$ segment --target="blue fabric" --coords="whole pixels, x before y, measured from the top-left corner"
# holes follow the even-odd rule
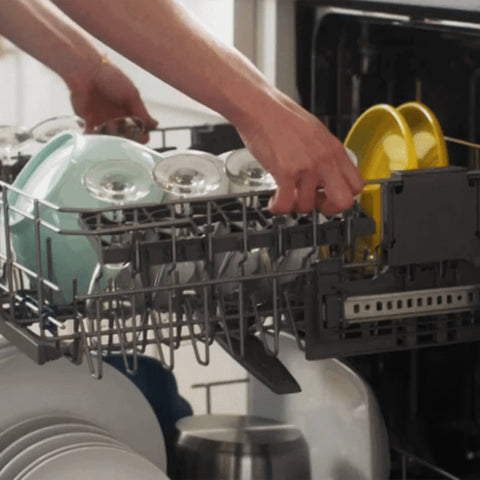
[[[127,375],[122,355],[111,355],[105,358],[105,361],[126,375],[140,390],[150,404],[158,420],[164,436],[165,444],[167,453],[168,471],[171,472],[174,467],[176,432],[175,425],[178,419],[194,414],[190,405],[183,397],[182,398],[179,394],[175,378],[172,372],[165,370],[159,361],[153,358],[146,356],[137,355],[138,363],[138,373],[134,375]],[[132,365],[132,356],[128,354],[127,358],[130,366]]]

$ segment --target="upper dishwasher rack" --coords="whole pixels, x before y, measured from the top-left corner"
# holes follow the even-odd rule
[[[199,364],[208,364],[210,346],[214,340],[255,375],[280,392],[295,391],[294,382],[276,359],[281,331],[293,334],[309,359],[371,353],[476,340],[480,338],[480,270],[476,265],[480,252],[479,172],[454,167],[396,174],[382,182],[382,243],[367,256],[357,250],[363,236],[374,232],[374,222],[358,205],[338,216],[327,219],[317,212],[306,215],[272,216],[267,207],[271,192],[242,193],[166,203],[95,209],[66,209],[34,199],[27,220],[35,231],[36,269],[28,269],[16,260],[10,239],[10,215],[23,215],[9,204],[9,194],[14,188],[2,181],[3,216],[1,228],[4,245],[2,261],[0,332],[39,364],[65,355],[78,362],[85,358],[93,375],[102,376],[102,358],[111,352],[122,354],[128,372],[136,371],[136,358],[151,344],[166,368],[174,368],[176,350],[182,345],[190,345]],[[96,272],[99,288],[78,294],[76,279],[72,275],[73,297],[64,303],[55,302],[56,285],[48,270],[55,255],[48,234],[39,235],[41,231],[65,237],[82,236],[95,248],[99,261]],[[60,230],[46,221],[42,213],[48,210],[72,216],[78,229]],[[108,269],[123,269],[121,279],[108,277]]]
[[[243,357],[250,336],[258,333],[267,353],[273,357],[278,351],[278,335],[283,328],[295,333],[301,346],[307,290],[322,246],[329,246],[338,253],[359,234],[368,234],[373,228],[372,222],[358,207],[346,212],[343,217],[326,221],[316,212],[309,215],[274,217],[268,210],[270,191],[174,202],[158,205],[140,205],[129,208],[116,206],[103,209],[65,209],[32,198],[34,215],[26,216],[36,231],[37,270],[32,271],[16,261],[12,246],[7,241],[1,285],[3,304],[0,332],[40,363],[65,354],[79,361],[85,350],[91,369],[101,376],[101,359],[103,354],[112,352],[133,353],[143,352],[148,344],[155,344],[160,358],[167,368],[173,368],[175,350],[183,343],[190,343],[199,363],[208,363],[210,342],[217,340],[235,357]],[[127,272],[130,282],[107,281],[102,290],[81,295],[76,294],[76,279],[72,278],[74,295],[71,302],[55,305],[52,294],[59,289],[43,266],[50,265],[55,252],[51,249],[48,234],[41,235],[40,227],[54,235],[64,235],[67,242],[71,235],[85,236],[96,247],[100,268],[128,264]],[[78,230],[61,230],[43,219],[41,213],[48,209],[78,218]],[[8,216],[23,213],[8,203],[11,185],[2,183],[4,239],[10,237]],[[46,242],[46,248],[41,248],[41,241]]]

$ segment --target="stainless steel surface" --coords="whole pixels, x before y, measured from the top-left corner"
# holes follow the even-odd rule
[[[178,475],[174,478],[194,480],[200,479],[245,480],[308,480],[310,476],[310,463],[308,446],[301,432],[293,426],[260,417],[233,415],[204,415],[185,418],[177,422],[178,437],[177,446],[177,457]]]
[[[349,7],[337,7],[332,3],[326,7],[319,7],[316,11],[316,17],[318,22],[328,15],[333,14],[360,17],[363,19],[373,19],[387,21],[391,22],[396,25],[407,24],[418,26],[422,24],[444,28],[452,28],[472,30],[480,30],[480,23],[469,19],[455,20],[443,18],[439,18],[436,16],[424,16],[419,18],[418,15],[409,15],[413,12],[411,8],[409,13],[400,13],[392,12],[387,10],[383,11],[378,11],[366,9],[362,11],[362,2],[358,2]],[[395,7],[403,4],[395,2]],[[419,4],[414,4],[417,8],[423,6]],[[441,16],[441,9],[438,14]]]
[[[425,467],[428,472],[429,478],[439,480],[443,479],[450,480],[461,480],[460,476],[453,475],[438,466],[415,455],[402,449],[393,447],[393,450],[401,456],[402,466],[402,475],[401,480],[415,480],[407,474],[407,464],[413,465],[417,464]]]
[[[344,303],[344,317],[347,322],[352,323],[374,320],[380,318],[384,320],[396,318],[402,318],[417,317],[425,315],[442,314],[472,310],[480,308],[480,285],[467,286],[437,289],[419,290],[388,294],[353,296],[346,299]]]
[[[309,362],[298,348],[295,340],[292,336],[281,334],[279,358],[286,367],[294,373],[302,391],[292,395],[276,395],[255,378],[251,378],[249,384],[249,414],[263,417],[267,416],[281,422],[294,424],[302,431],[310,449],[311,475],[314,480],[385,480],[390,469],[389,442],[385,426],[385,422],[375,397],[367,382],[346,364],[337,359],[329,359]]]
[[[478,150],[480,149],[480,144],[475,143],[446,136],[444,137],[447,142],[459,144],[473,149]]]
[[[360,7],[367,4],[378,6],[379,9],[383,5],[392,5],[396,7],[404,5],[409,6],[426,8],[470,11],[468,12],[476,11],[480,12],[480,3],[476,0],[458,0],[454,1],[448,0],[356,0],[354,3]],[[329,1],[321,0],[317,3],[322,4],[326,3],[333,5],[346,2],[341,2],[334,0]]]

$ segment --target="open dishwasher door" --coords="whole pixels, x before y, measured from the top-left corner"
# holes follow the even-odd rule
[[[264,416],[295,425],[302,431],[309,445],[312,471],[312,477],[326,480],[343,479],[388,479],[390,466],[388,440],[383,418],[371,389],[357,374],[344,363],[336,359],[327,359],[308,363],[299,349],[294,337],[281,335],[279,358],[288,369],[294,373],[302,392],[286,395],[277,395],[273,393],[260,382],[252,377],[249,384],[249,408],[252,415]]]

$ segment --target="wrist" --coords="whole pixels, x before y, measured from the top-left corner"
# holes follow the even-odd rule
[[[260,85],[256,84],[252,92],[244,91],[237,98],[237,102],[225,116],[239,131],[248,132],[253,128],[257,130],[261,129],[263,125],[270,125],[275,124],[283,118],[286,113],[289,114],[291,110],[291,106],[288,101],[293,102],[275,87],[267,83]]]
[[[102,54],[99,52],[95,52],[95,54],[88,57],[83,58],[76,62],[74,68],[71,68],[66,74],[62,76],[70,91],[74,91],[87,90],[90,86],[97,75],[105,66],[109,62],[106,54]]]
[[[231,90],[226,93],[227,97],[225,102],[226,106],[220,113],[238,128],[247,127],[254,123],[259,125],[259,117],[265,117],[270,115],[270,111],[278,104],[276,88],[265,82],[263,83],[252,83],[247,86],[240,86]]]

